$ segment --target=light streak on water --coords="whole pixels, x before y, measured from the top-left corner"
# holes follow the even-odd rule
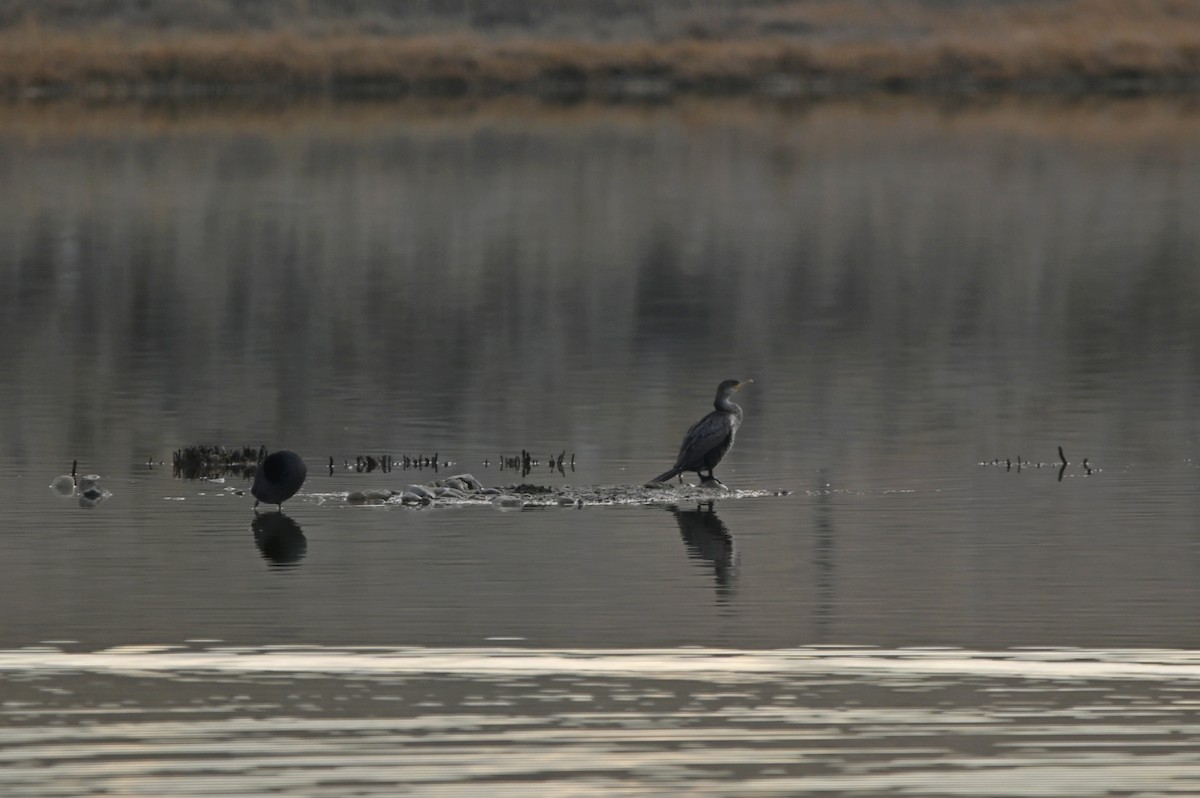
[[[205,643],[195,646],[136,646],[89,652],[47,647],[0,651],[0,794],[17,796],[118,795],[393,795],[406,790],[422,795],[891,795],[1088,796],[1105,791],[1118,795],[1191,795],[1200,781],[1200,652],[1177,650],[1004,650],[809,648],[767,651],[698,648],[659,650],[241,647]]]
[[[487,675],[508,673],[625,676],[641,678],[701,678],[719,683],[773,679],[782,674],[845,673],[873,673],[898,678],[909,675],[921,680],[941,674],[953,677],[979,676],[1073,680],[1108,679],[1153,679],[1200,680],[1200,652],[1184,650],[1124,649],[1020,649],[990,652],[948,648],[809,647],[760,651],[694,647],[670,649],[568,649],[381,647],[343,648],[288,646],[190,648],[185,646],[141,645],[116,647],[93,652],[71,652],[52,647],[30,647],[0,652],[0,671],[91,671],[259,673],[284,672],[334,675],[376,673]]]

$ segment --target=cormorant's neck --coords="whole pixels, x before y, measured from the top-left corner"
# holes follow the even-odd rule
[[[714,407],[721,412],[737,414],[741,412],[741,408],[730,400],[730,396],[720,396],[714,402]]]

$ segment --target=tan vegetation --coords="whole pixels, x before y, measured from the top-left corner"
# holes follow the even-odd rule
[[[64,96],[103,98],[236,95],[435,95],[666,96],[682,92],[805,95],[868,91],[1200,91],[1200,4],[1183,0],[966,0],[950,3],[931,0],[845,0],[622,3],[617,0],[544,3],[459,2],[451,12],[431,1],[401,17],[370,6],[359,15],[327,12],[319,2],[246,3],[257,12],[252,18],[219,3],[202,4],[190,19],[149,19],[112,12],[88,14],[68,3],[0,3],[0,91],[11,97]]]

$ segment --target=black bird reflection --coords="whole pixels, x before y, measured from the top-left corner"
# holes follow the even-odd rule
[[[680,533],[689,557],[712,566],[718,600],[723,603],[733,597],[736,574],[734,540],[725,524],[716,513],[713,502],[707,502],[692,510],[682,509],[676,506],[670,508],[679,527]]]
[[[307,548],[307,541],[298,523],[281,512],[256,514],[251,526],[256,544],[263,558],[269,561],[272,565],[285,566],[295,565],[306,556]]]

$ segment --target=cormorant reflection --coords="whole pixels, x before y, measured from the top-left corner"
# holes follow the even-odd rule
[[[713,569],[718,600],[726,601],[733,596],[736,573],[734,541],[727,527],[715,512],[714,503],[710,502],[697,506],[696,510],[686,510],[675,507],[670,508],[678,524],[681,536],[690,558],[710,564]]]
[[[307,541],[299,525],[292,519],[280,511],[256,514],[251,526],[256,544],[263,558],[275,565],[294,565],[305,557],[307,549]]]

